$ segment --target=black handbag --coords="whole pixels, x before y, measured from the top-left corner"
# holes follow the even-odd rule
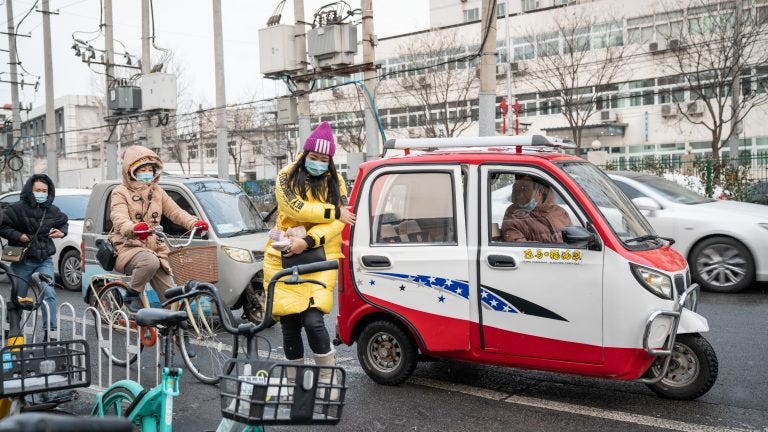
[[[114,269],[116,261],[116,254],[113,246],[111,242],[107,239],[97,239],[95,243],[97,247],[96,257],[98,261],[103,268],[108,271],[112,271]]]
[[[283,253],[281,257],[282,261],[282,268],[285,269],[299,265],[312,263],[316,262],[325,261],[326,257],[324,247],[319,247],[305,250],[304,253],[287,256]]]

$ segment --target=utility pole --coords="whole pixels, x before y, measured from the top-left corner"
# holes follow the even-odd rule
[[[513,51],[509,34],[509,2],[508,0],[504,3],[504,7],[505,45],[507,50],[506,67],[506,82],[507,104],[511,104],[513,100],[512,97],[512,86],[511,67],[511,63],[513,56]],[[507,116],[502,120],[506,123],[509,117]],[[507,130],[512,129],[507,126]]]
[[[199,110],[197,111],[198,117],[199,132],[198,147],[199,166],[200,170],[200,175],[205,175],[204,164],[204,143],[203,120],[203,111],[202,104],[199,104]]]
[[[742,64],[742,34],[744,26],[742,22],[742,0],[735,0],[734,22],[734,34],[735,38],[734,43],[735,47],[734,52],[734,59],[731,95],[732,99],[732,132],[729,141],[730,164],[734,168],[738,167],[739,151],[739,137],[742,131],[742,125],[738,118],[740,114],[739,106],[740,102],[740,84]]]
[[[303,148],[303,143],[309,135],[311,131],[309,98],[307,81],[303,80],[296,81],[297,108],[299,136],[298,147],[299,149]],[[294,28],[296,60],[296,65],[300,67],[299,73],[303,74],[306,70],[307,63],[306,42],[305,22],[304,13],[304,0],[294,0],[294,13],[296,22]]]
[[[42,4],[44,43],[45,95],[46,111],[46,118],[45,122],[47,167],[48,175],[56,186],[59,182],[57,148],[57,136],[55,122],[54,90],[51,42],[50,11],[49,6],[49,0],[43,0]]]
[[[482,19],[480,39],[482,43],[481,50],[480,73],[479,108],[479,136],[491,136],[495,135],[495,111],[496,81],[495,77],[496,59],[496,13],[495,2],[492,0],[483,0],[481,10]]]
[[[112,114],[109,108],[110,95],[114,74],[114,44],[112,6],[112,0],[104,0],[103,4],[105,43],[105,69],[106,91],[107,95],[106,102],[106,112],[108,118]],[[108,136],[106,143],[106,151],[107,179],[118,179],[118,159],[116,142],[112,138],[118,126],[118,121],[114,120],[110,120]]]
[[[150,0],[142,0],[141,5],[142,35],[141,68],[142,77],[146,77],[150,73],[152,65],[151,66],[150,29]],[[144,127],[146,140],[144,144],[148,147],[158,151],[162,148],[162,138],[160,128],[152,126],[151,118],[147,118]]]
[[[364,117],[366,136],[366,160],[372,160],[378,157],[379,153],[379,137],[378,124],[373,109],[374,97],[377,85],[375,68],[371,68],[364,70],[364,84],[368,89],[368,96],[371,100],[364,110]],[[361,0],[362,18],[362,28],[363,62],[373,64],[375,60],[375,51],[373,21],[373,0]]]
[[[216,132],[218,171],[218,178],[223,179],[229,179],[229,155],[227,150],[228,142],[227,129],[226,106],[223,44],[222,23],[221,0],[213,0],[214,53],[215,61],[216,113]]]
[[[19,101],[17,66],[16,39],[13,10],[12,5],[12,0],[6,0],[7,22],[9,45],[9,56],[10,78],[12,105],[12,142],[10,146],[18,145],[21,137],[21,119]],[[16,179],[16,189],[21,189],[23,179],[20,172]]]

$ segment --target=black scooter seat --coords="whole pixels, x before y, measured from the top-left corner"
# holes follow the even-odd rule
[[[163,325],[168,326],[177,324],[186,321],[188,317],[186,311],[172,311],[156,308],[143,308],[138,311],[135,318],[136,323],[140,326],[152,326]]]

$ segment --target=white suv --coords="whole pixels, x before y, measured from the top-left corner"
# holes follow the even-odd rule
[[[69,218],[69,227],[67,237],[53,240],[56,247],[56,252],[53,258],[55,274],[60,277],[62,286],[68,290],[77,291],[81,289],[81,244],[83,223],[86,207],[91,193],[91,189],[75,189],[57,188],[53,204],[60,208]],[[4,209],[8,205],[19,200],[20,192],[14,191],[0,195],[0,208]]]

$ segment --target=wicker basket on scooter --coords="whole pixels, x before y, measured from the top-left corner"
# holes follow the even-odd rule
[[[218,282],[218,267],[217,248],[214,244],[209,246],[190,246],[181,248],[170,252],[168,258],[174,277],[176,284],[181,285],[191,280],[214,283]]]

